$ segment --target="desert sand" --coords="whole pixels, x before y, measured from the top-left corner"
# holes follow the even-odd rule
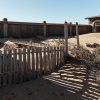
[[[100,44],[100,33],[87,33],[89,34],[84,34],[79,36],[79,41],[80,45],[84,46],[85,47],[86,47],[86,43],[92,43],[90,44],[95,43]],[[68,41],[70,43],[77,44],[76,35],[75,37],[69,38]]]
[[[70,59],[72,60],[67,61],[65,65],[61,66],[62,67],[58,70],[54,72],[49,75],[45,76],[42,76],[42,77],[38,79],[34,79],[34,80],[19,84],[15,84],[7,86],[0,88],[0,100],[100,100],[100,89],[97,85],[97,83],[95,77],[96,70],[95,69],[90,71],[83,65],[74,59]],[[100,33],[92,33],[90,34],[80,35],[80,44],[84,45],[85,47],[86,43],[96,43],[100,44]],[[76,43],[76,38],[74,37],[71,38],[70,37],[68,41],[71,43]]]

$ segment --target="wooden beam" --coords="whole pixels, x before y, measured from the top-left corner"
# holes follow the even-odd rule
[[[78,22],[76,22],[76,30],[77,42],[77,48],[78,50],[80,45],[79,44],[79,31],[78,26]]]
[[[64,49],[65,53],[65,58],[68,54],[68,24],[65,20],[64,27],[64,32],[65,44],[65,51]]]

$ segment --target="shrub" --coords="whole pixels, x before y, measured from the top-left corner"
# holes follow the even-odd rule
[[[94,67],[99,69],[100,67],[100,47],[96,47],[93,51],[91,51],[87,49],[82,46],[78,47],[80,48],[78,50],[76,45],[73,45],[75,46],[71,49],[70,50],[70,55],[74,57],[78,60],[80,60],[84,65],[85,63],[87,67],[88,66],[92,68]]]

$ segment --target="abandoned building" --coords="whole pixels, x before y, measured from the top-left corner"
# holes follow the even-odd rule
[[[84,19],[88,19],[88,24],[92,26],[92,32],[100,32],[100,15],[98,16],[88,17]]]

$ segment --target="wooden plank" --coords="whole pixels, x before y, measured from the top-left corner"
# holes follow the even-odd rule
[[[0,54],[0,75],[1,73],[1,66],[2,68],[1,63],[1,51]],[[0,88],[2,84],[1,83],[1,75],[0,78]]]
[[[49,59],[48,54],[48,48],[46,46],[46,62],[45,60],[46,64],[46,74],[50,73],[49,72],[49,61],[48,57]]]
[[[26,81],[26,49],[24,47],[23,52],[23,81]]]
[[[44,37],[46,37],[47,30],[46,29],[46,21],[44,21],[43,24],[43,29]]]
[[[51,47],[51,73],[53,70],[53,47]]]
[[[49,68],[50,74],[52,71],[52,64],[51,60],[52,62],[51,57],[51,47],[48,48],[48,54],[49,64]]]
[[[27,51],[27,76],[28,80],[31,80],[31,75],[30,62],[30,48],[28,48]]]
[[[63,65],[65,60],[64,55],[64,46],[62,46],[62,63]]]
[[[62,64],[61,60],[62,52],[62,47],[61,45],[59,51],[60,49],[60,66]]]
[[[39,76],[38,79],[40,76],[40,47],[38,47],[38,72]]]
[[[9,61],[9,65],[7,70],[9,74],[8,77],[9,75],[9,79],[8,84],[12,84],[13,80],[12,79],[12,72],[11,74],[12,70],[12,62],[13,64],[12,57],[12,53],[13,55],[12,50],[9,50],[9,54],[7,55],[9,55],[8,59]]]
[[[65,55],[64,46],[62,48],[62,60],[64,64],[65,59]]]
[[[57,66],[57,46],[56,48],[56,68]]]
[[[4,54],[2,54],[2,75],[4,72]],[[3,74],[2,79],[2,84],[4,87],[5,81],[4,75]]]
[[[44,74],[46,74],[46,47],[44,47]]]
[[[36,74],[35,63],[35,57],[34,53],[35,51],[33,47],[32,50],[32,78],[36,78]]]
[[[18,66],[17,65],[17,51],[18,50],[14,49],[14,72],[17,72],[18,67],[17,69]],[[16,73],[14,73],[14,83],[17,83],[17,78],[18,78]]]
[[[9,73],[8,78],[8,84],[12,84],[12,73],[9,72],[12,72],[12,50],[8,50],[8,67],[7,72]]]
[[[68,54],[68,23],[66,21],[64,24],[64,35],[65,41],[64,45],[65,43],[65,49],[64,47],[65,51],[65,59]]]
[[[54,71],[54,66],[55,68],[54,61],[55,63],[54,58],[54,48],[53,46],[51,51],[52,57],[52,71]]]
[[[70,22],[70,36],[72,36],[72,22]]]
[[[78,50],[80,45],[79,42],[79,31],[78,26],[78,22],[76,22],[76,30],[77,42],[77,48]]]
[[[5,72],[7,73],[8,61],[8,51],[7,50],[3,51],[5,52],[5,58],[4,58],[6,63],[5,64]],[[7,75],[5,76],[6,80],[6,86],[8,83],[8,76]]]
[[[51,66],[50,61],[50,49],[51,48],[47,47],[47,55],[48,59],[47,57],[48,61],[48,68],[49,70],[47,71],[51,72],[51,68],[50,64]]]
[[[16,53],[17,57],[17,61],[15,62],[17,62],[16,67],[17,65],[16,69],[17,73],[16,74],[16,81],[18,84],[19,74],[19,49],[16,49],[17,55]]]
[[[13,59],[12,54],[13,56],[13,50],[11,48],[11,56],[10,54],[11,58],[11,71],[10,72],[14,71],[13,70]],[[11,73],[11,81],[13,84],[13,73]]]
[[[63,47],[61,45],[60,50],[60,60],[62,66],[63,60]]]
[[[3,59],[3,73],[6,73],[7,71],[7,54],[6,50],[4,50]],[[7,85],[7,75],[4,75],[3,78],[3,86]]]
[[[43,61],[42,57],[43,59],[42,54],[42,47],[40,47],[40,75],[43,75],[43,62],[42,59]]]
[[[56,47],[54,47],[54,69],[56,66]]]
[[[59,68],[59,47],[57,47],[57,65]]]
[[[19,61],[18,72],[19,70],[18,79],[19,83],[22,82],[22,50],[21,49],[17,50],[19,51]]]
[[[15,67],[14,69],[15,65],[14,67],[14,49],[12,49],[12,57],[11,55],[12,61],[12,65],[11,63],[12,67],[12,72],[14,72]],[[14,73],[12,73],[12,83],[14,83]]]
[[[39,74],[38,63],[38,59],[39,61],[38,56],[38,46],[36,49],[36,77],[39,78]]]

